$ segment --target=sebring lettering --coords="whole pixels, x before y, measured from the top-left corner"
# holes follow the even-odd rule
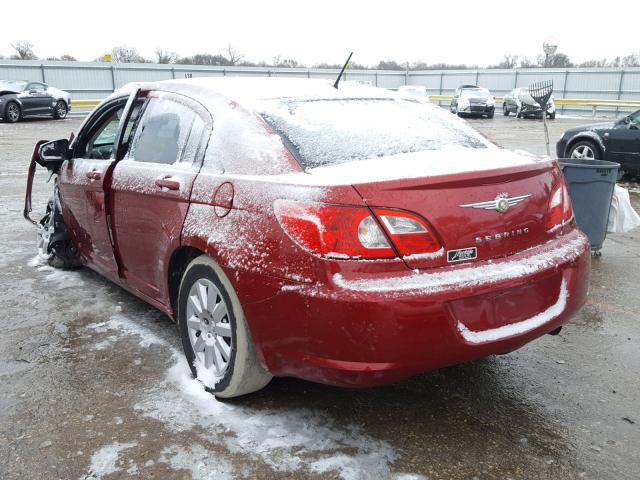
[[[502,240],[511,237],[519,236],[524,235],[529,233],[529,228],[525,227],[526,228],[519,229],[503,232],[481,236],[477,236],[475,239],[476,244],[486,243],[486,242]]]

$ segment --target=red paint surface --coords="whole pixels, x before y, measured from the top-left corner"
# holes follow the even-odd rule
[[[366,386],[391,382],[413,374],[486,356],[511,351],[565,323],[586,301],[590,259],[588,243],[574,259],[556,262],[528,276],[474,287],[448,288],[435,294],[392,292],[355,292],[342,289],[333,282],[335,273],[349,279],[410,278],[415,268],[423,272],[451,270],[445,256],[426,260],[383,259],[370,261],[327,259],[304,250],[283,231],[274,214],[274,201],[281,199],[404,210],[420,215],[433,229],[446,250],[477,246],[479,257],[466,265],[486,265],[519,259],[524,262],[541,247],[559,246],[582,235],[572,223],[551,234],[544,229],[550,191],[562,176],[551,162],[488,172],[324,188],[275,182],[257,175],[234,174],[234,158],[239,162],[237,172],[244,173],[242,143],[233,144],[233,156],[227,156],[225,170],[204,165],[199,172],[173,172],[170,167],[144,169],[135,185],[117,182],[129,166],[105,160],[101,180],[89,179],[77,161],[67,162],[59,177],[65,220],[86,264],[165,312],[172,314],[168,285],[169,261],[178,248],[191,247],[210,255],[224,269],[237,292],[263,365],[274,375],[289,375],[335,385]],[[455,318],[462,317],[471,330],[482,330],[516,322],[543,311],[557,300],[561,277],[567,281],[569,296],[564,313],[531,332],[480,345],[467,344],[456,329]],[[532,198],[502,214],[495,211],[462,208],[458,205],[489,200],[504,192],[514,196],[532,193]],[[105,222],[105,215],[112,215],[117,252],[124,274],[119,278]],[[475,237],[526,228],[529,234],[478,243]],[[174,191],[157,185],[156,179],[174,175],[187,184]],[[282,174],[295,170],[289,154],[284,153]],[[105,211],[105,191],[111,196],[110,211]],[[246,121],[261,122],[257,118],[247,115]],[[232,108],[220,102],[216,108]]]

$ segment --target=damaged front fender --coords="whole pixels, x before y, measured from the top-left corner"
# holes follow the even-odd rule
[[[28,171],[23,215],[25,219],[35,226],[39,225],[38,222],[30,218],[30,214],[32,211],[32,188],[37,164],[39,164],[39,150],[42,145],[48,142],[47,140],[42,140],[37,142],[34,148],[31,159]]]
[[[45,215],[39,222],[29,217],[32,210],[32,195],[33,181],[35,177],[36,165],[39,164],[47,167],[50,173],[48,181],[57,173],[59,164],[49,162],[41,157],[41,146],[56,142],[39,141],[34,148],[28,172],[23,217],[38,229],[38,249],[41,254],[49,256],[49,264],[58,268],[73,268],[81,265],[77,249],[71,240],[68,230],[64,222],[58,187],[56,178],[54,182],[53,192],[48,202]]]

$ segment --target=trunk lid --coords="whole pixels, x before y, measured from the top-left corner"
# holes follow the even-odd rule
[[[368,206],[403,210],[419,214],[431,225],[444,248],[439,255],[403,257],[408,268],[419,269],[450,265],[447,253],[452,250],[477,248],[475,261],[504,257],[548,240],[553,236],[544,229],[550,194],[560,175],[554,161],[545,161],[496,148],[479,151],[453,152],[430,152],[426,155],[413,154],[408,164],[386,160],[387,167],[381,168],[384,159],[347,164],[357,166],[362,180],[351,182]],[[346,170],[343,165],[327,168],[341,175],[337,170]],[[449,162],[448,168],[443,168],[437,160]],[[400,177],[415,177],[394,179]]]

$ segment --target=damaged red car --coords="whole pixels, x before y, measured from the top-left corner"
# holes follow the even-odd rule
[[[352,387],[381,385],[429,370],[514,350],[545,334],[554,333],[586,302],[590,261],[589,240],[577,229],[565,182],[556,162],[501,149],[449,113],[381,89],[344,82],[337,88],[326,81],[230,78],[171,81],[130,85],[106,98],[87,118],[74,138],[39,144],[33,154],[24,215],[31,211],[30,190],[36,163],[55,173],[54,192],[44,218],[37,223],[41,248],[58,267],[87,266],[169,315],[178,325],[186,357],[194,375],[218,397],[235,397],[264,387],[273,376],[291,376],[328,384]]]

